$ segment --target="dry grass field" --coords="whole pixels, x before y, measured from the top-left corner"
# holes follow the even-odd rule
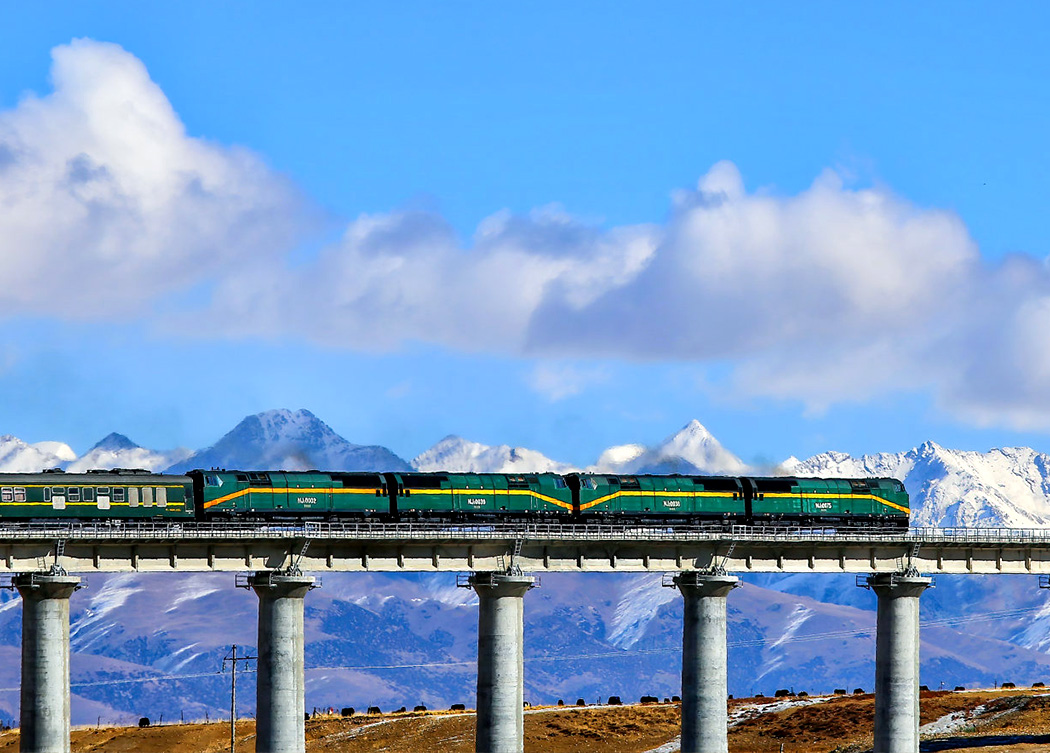
[[[870,748],[873,713],[872,695],[773,701],[769,699],[739,699],[731,702],[730,753],[779,753],[782,744],[785,753],[858,753]],[[1033,736],[1050,735],[1050,696],[1039,690],[922,693],[921,724],[937,723],[938,729],[923,739],[937,741],[938,750],[968,750],[980,753],[1024,753],[1050,750],[1050,744]],[[679,707],[673,703],[642,706],[531,709],[525,716],[525,753],[647,753],[675,741],[679,730]],[[474,716],[469,713],[432,712],[368,716],[315,718],[306,722],[308,753],[417,753],[424,750],[445,753],[474,753]],[[76,729],[72,736],[73,753],[219,753],[230,750],[228,723],[166,725],[142,729],[114,727]],[[254,721],[238,722],[238,753],[254,753]],[[17,753],[17,732],[0,733],[0,753]],[[1005,735],[1019,736],[1015,741],[1002,740]]]

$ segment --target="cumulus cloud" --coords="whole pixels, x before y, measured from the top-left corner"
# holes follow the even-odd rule
[[[1050,285],[1044,263],[1020,256],[997,266],[987,265],[958,215],[915,205],[883,187],[852,189],[830,170],[796,196],[746,191],[736,166],[725,161],[714,166],[692,190],[677,192],[665,224],[599,228],[550,207],[522,217],[501,213],[482,221],[470,244],[461,244],[441,216],[413,211],[362,217],[351,223],[342,241],[325,250],[316,263],[291,269],[265,268],[224,281],[217,291],[212,318],[230,323],[236,333],[299,335],[338,348],[392,349],[414,340],[462,349],[527,355],[547,359],[530,375],[530,386],[555,400],[584,389],[587,358],[713,362],[730,365],[729,394],[803,401],[811,411],[894,391],[929,391],[944,408],[971,421],[1050,428],[1050,349],[1043,347],[1050,324]]]
[[[530,322],[546,298],[553,296],[579,306],[586,306],[607,290],[629,283],[649,261],[655,249],[656,229],[642,226],[603,231],[580,223],[556,208],[545,208],[523,217],[501,212],[480,223],[469,249],[462,247],[444,219],[432,213],[404,212],[362,217],[351,223],[341,242],[323,251],[315,263],[293,269],[261,267],[227,280],[217,289],[212,319],[229,323],[230,333],[298,334],[332,346],[389,350],[411,341],[433,342],[471,351],[521,352],[526,346]]]
[[[604,227],[582,221],[554,206],[523,215],[500,212],[483,221],[465,243],[439,214],[409,210],[363,216],[349,223],[344,236],[308,261],[291,261],[311,205],[252,153],[188,136],[171,104],[138,59],[115,45],[80,40],[53,50],[52,94],[27,98],[0,116],[0,307],[7,315],[40,314],[64,318],[142,315],[158,298],[206,282],[214,292],[209,305],[173,325],[219,335],[303,338],[330,347],[387,351],[415,342],[540,359],[528,384],[553,400],[577,393],[595,381],[594,358],[719,363],[731,375],[721,387],[731,394],[803,401],[811,410],[894,391],[928,391],[944,409],[977,424],[1050,429],[1050,274],[1044,261],[1019,255],[994,266],[983,259],[960,218],[951,212],[917,206],[882,186],[854,189],[829,170],[796,195],[748,191],[733,163],[716,163],[693,189],[675,192],[668,218],[662,224]]]
[[[8,313],[42,313],[72,318],[92,318],[135,312],[159,295],[217,276],[245,262],[263,260],[291,249],[304,225],[303,203],[293,187],[245,149],[226,148],[188,135],[165,95],[151,79],[143,63],[117,45],[77,39],[52,51],[53,93],[43,97],[27,96],[14,108],[0,113],[0,280],[0,309]]]

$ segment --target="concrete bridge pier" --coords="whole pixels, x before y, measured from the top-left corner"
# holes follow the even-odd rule
[[[246,584],[259,596],[256,753],[305,753],[304,604],[305,595],[317,585],[314,577],[262,572],[251,575]]]
[[[80,578],[63,574],[24,573],[13,577],[12,586],[18,590],[22,599],[22,635],[20,721],[20,753],[70,753],[70,613],[69,598],[81,585]]]
[[[691,571],[679,573],[671,582],[681,593],[684,599],[682,678],[682,717],[681,753],[728,753],[727,676],[727,595],[740,584],[737,578],[721,573],[715,574]]]
[[[533,577],[520,574],[487,572],[471,574],[464,584],[476,590],[479,598],[478,663],[477,698],[476,753],[523,753],[523,641],[524,637],[523,614],[524,595],[537,584]]]
[[[877,594],[876,670],[875,685],[874,753],[919,753],[919,597],[933,582],[913,571],[906,573],[882,573],[869,576],[865,584]]]

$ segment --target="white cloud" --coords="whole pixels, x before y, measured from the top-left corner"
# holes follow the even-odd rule
[[[302,335],[328,345],[390,350],[410,341],[436,342],[461,349],[519,352],[525,347],[529,323],[546,298],[553,297],[584,307],[608,290],[633,279],[653,255],[656,229],[642,226],[603,231],[579,223],[558,209],[546,208],[523,218],[502,212],[481,222],[470,249],[461,248],[448,224],[437,215],[419,212],[398,212],[377,216],[363,216],[351,223],[341,242],[325,250],[314,264],[291,270],[265,266],[226,280],[217,290],[211,319],[228,323],[228,332]]]
[[[919,207],[881,187],[850,189],[830,170],[796,196],[748,193],[734,164],[715,164],[694,190],[675,193],[670,219],[662,226],[593,227],[551,208],[520,217],[501,212],[481,223],[469,247],[461,245],[445,221],[434,214],[404,212],[362,217],[351,223],[342,241],[325,250],[315,264],[288,270],[265,267],[227,280],[218,288],[212,318],[231,323],[231,332],[300,336],[334,347],[391,349],[416,340],[462,349],[528,355],[545,359],[530,376],[531,387],[557,401],[587,386],[586,358],[609,358],[728,363],[730,394],[802,401],[812,411],[889,392],[929,390],[945,409],[974,421],[1050,429],[1050,350],[1042,346],[1050,326],[1050,286],[1044,265],[1023,257],[994,268],[985,264],[961,219],[951,212]]]
[[[187,136],[172,106],[138,59],[116,45],[78,39],[52,51],[53,94],[40,98],[29,95],[11,110],[0,112],[0,280],[0,306],[6,313],[40,313],[72,318],[92,318],[134,312],[165,292],[178,290],[247,262],[261,261],[290,249],[301,227],[302,206],[294,188],[246,150],[224,147]]]
[[[528,377],[527,381],[530,388],[550,401],[555,402],[580,394],[588,387],[608,380],[608,375],[604,370],[597,368],[589,368],[574,364],[551,362],[540,362],[534,367]]]
[[[917,206],[882,187],[852,189],[830,170],[796,196],[746,191],[737,167],[718,163],[691,190],[675,192],[669,217],[664,224],[598,228],[551,206],[523,216],[502,212],[481,221],[469,245],[461,242],[444,219],[433,213],[402,211],[361,217],[349,223],[343,238],[306,263],[290,263],[311,208],[291,185],[249,152],[189,137],[166,97],[137,58],[115,45],[79,40],[53,50],[53,94],[28,98],[0,115],[0,281],[0,306],[7,315],[40,314],[69,319],[147,315],[154,302],[204,282],[213,286],[212,304],[173,324],[211,335],[289,337],[347,349],[391,350],[416,341],[458,349],[542,358],[530,386],[555,400],[577,393],[595,380],[588,358],[643,359],[727,365],[732,394],[804,401],[811,410],[894,391],[928,391],[944,409],[975,423],[1050,430],[1050,275],[1044,262],[1020,255],[994,267],[984,262],[961,219],[951,212]]]

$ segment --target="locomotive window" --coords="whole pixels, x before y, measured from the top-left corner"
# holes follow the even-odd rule
[[[710,491],[739,492],[739,484],[736,478],[697,477],[693,479],[695,484],[702,485],[705,490]]]
[[[565,481],[562,477],[559,476],[554,479],[555,488],[562,489],[566,488],[567,485]]]
[[[128,497],[128,501],[129,507],[137,507],[139,503],[139,491],[137,487],[130,487],[127,489]]]
[[[795,491],[793,487],[796,485],[796,481],[792,479],[756,479],[755,484],[758,491],[765,493],[790,493]]]
[[[585,489],[595,490],[597,487],[596,483],[593,478],[581,478],[581,488],[587,488]]]
[[[68,500],[71,502],[80,502],[80,489],[77,487],[68,487],[67,494],[68,492]]]
[[[166,507],[167,503],[167,489],[164,487],[157,487],[155,494],[156,502],[159,507]]]
[[[23,487],[15,487],[14,492],[15,502],[26,502],[26,489]]]
[[[402,476],[405,488],[426,489],[438,489],[442,488],[442,483],[448,481],[447,476],[441,475],[436,476]]]
[[[217,476],[213,474],[209,474],[205,476],[205,482],[206,486],[213,487],[217,487],[222,485],[221,479]]]
[[[14,502],[14,492],[12,488],[8,487],[3,487],[5,488],[0,489],[0,501],[5,502]]]
[[[83,500],[86,502],[93,502],[95,498],[95,492],[94,488],[87,487],[83,489]]]

